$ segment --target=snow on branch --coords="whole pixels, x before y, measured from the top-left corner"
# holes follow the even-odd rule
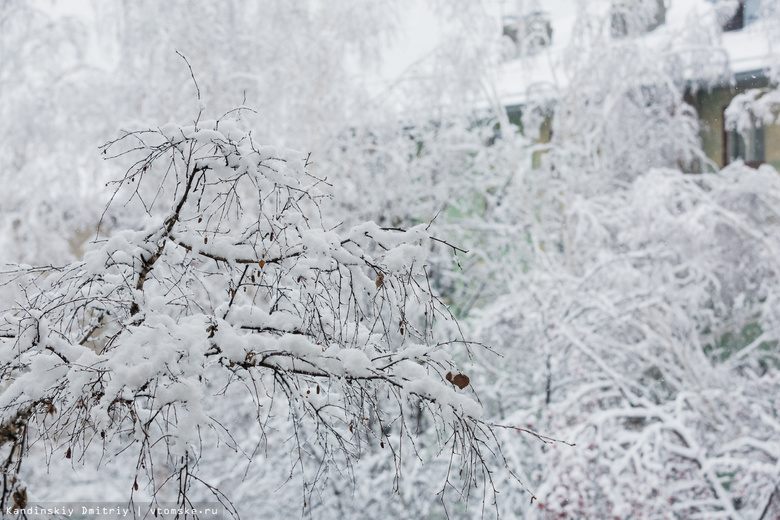
[[[765,88],[755,88],[736,95],[725,111],[726,126],[727,130],[735,130],[740,133],[744,133],[756,127],[774,125],[780,118],[780,90]]]
[[[407,422],[408,403],[426,403],[440,429],[442,443],[460,462],[466,490],[479,471],[489,478],[484,449],[493,436],[466,376],[458,372],[446,348],[454,341],[436,341],[433,332],[434,321],[453,319],[430,289],[424,265],[431,238],[423,224],[406,230],[382,228],[370,221],[342,234],[325,228],[319,206],[327,201],[327,182],[309,174],[306,154],[258,145],[232,118],[127,133],[103,148],[104,155],[133,162],[123,177],[109,183],[115,190],[104,216],[121,205],[141,208],[147,217],[138,228],[115,232],[88,251],[83,260],[60,268],[20,269],[6,275],[22,287],[25,298],[1,317],[0,371],[7,386],[0,396],[0,422],[3,442],[15,448],[4,469],[5,478],[17,473],[31,439],[39,439],[51,451],[66,451],[66,458],[81,459],[91,444],[103,449],[107,459],[128,449],[137,454],[138,469],[131,496],[144,478],[153,483],[155,467],[179,482],[178,501],[186,504],[191,484],[202,482],[195,474],[207,432],[231,446],[231,430],[218,418],[228,405],[227,388],[242,386],[256,407],[256,428],[280,401],[286,401],[296,457],[305,458],[304,444],[319,445],[329,461],[358,459],[369,437],[391,445],[384,424],[400,425],[401,435],[413,440],[414,434]],[[6,486],[6,494],[23,486]],[[306,489],[317,487],[317,475]]]

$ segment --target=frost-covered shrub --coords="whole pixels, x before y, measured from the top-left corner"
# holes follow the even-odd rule
[[[776,294],[780,293],[780,217],[780,178],[770,166],[755,170],[736,164],[717,174],[691,175],[672,170],[652,170],[623,189],[606,195],[576,198],[565,218],[566,249],[545,255],[549,261],[518,277],[511,293],[479,311],[473,334],[505,355],[500,368],[475,375],[476,381],[495,379],[494,389],[486,391],[486,408],[503,414],[511,424],[528,424],[577,444],[549,449],[501,440],[525,466],[540,507],[525,510],[528,518],[611,517],[628,518],[758,517],[774,498],[777,452],[773,448],[780,440],[775,397],[780,389],[780,360]]]

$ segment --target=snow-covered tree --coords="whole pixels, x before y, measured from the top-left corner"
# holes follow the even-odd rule
[[[21,504],[27,485],[18,475],[31,444],[78,461],[92,449],[101,451],[105,462],[131,453],[138,459],[126,487],[157,500],[175,490],[175,499],[181,507],[203,494],[194,489],[201,484],[227,506],[231,498],[198,474],[199,460],[214,445],[223,444],[251,460],[233,433],[238,410],[254,419],[239,424],[257,429],[264,439],[284,416],[293,471],[302,471],[304,512],[333,466],[349,472],[352,464],[372,443],[390,449],[397,467],[402,461],[402,444],[415,445],[415,414],[427,412],[439,436],[439,448],[451,450],[452,473],[445,481],[490,486],[489,454],[493,435],[490,424],[483,422],[467,376],[459,372],[446,347],[466,341],[459,337],[436,340],[433,324],[453,317],[431,291],[424,262],[431,238],[424,223],[406,230],[366,222],[342,234],[323,226],[324,180],[310,174],[306,155],[259,145],[230,115],[217,119],[130,133],[106,146],[103,152],[132,160],[133,165],[116,184],[111,206],[140,206],[148,217],[143,229],[116,232],[95,244],[82,261],[59,267],[17,268],[5,274],[23,294],[2,319],[2,373],[7,385],[0,397],[5,452],[3,505]],[[318,461],[316,471],[307,475],[310,459]]]
[[[350,84],[349,59],[369,62],[378,54],[377,39],[391,33],[398,4],[360,8],[344,3],[345,16],[314,2],[239,3],[208,7],[209,17],[188,4],[142,5],[94,4],[91,16],[50,15],[30,4],[6,12],[3,47],[29,78],[2,77],[14,102],[3,105],[5,121],[25,120],[27,127],[3,127],[4,176],[21,188],[4,211],[5,259],[56,265],[51,268],[10,268],[3,288],[8,316],[5,345],[27,352],[6,367],[6,450],[52,461],[67,455],[75,468],[96,462],[88,447],[104,442],[110,455],[101,468],[107,496],[122,498],[137,480],[120,469],[128,462],[138,470],[139,496],[177,499],[175,486],[161,486],[160,474],[227,483],[238,506],[261,507],[260,489],[271,492],[290,479],[305,487],[286,486],[281,492],[286,503],[296,503],[302,494],[309,510],[327,502],[349,508],[352,501],[347,482],[363,478],[352,465],[358,452],[380,466],[365,473],[384,481],[402,471],[384,447],[408,453],[411,416],[415,433],[434,436],[418,454],[427,460],[436,456],[455,430],[419,410],[431,402],[390,382],[400,366],[431,374],[446,392],[471,393],[464,381],[447,357],[427,350],[456,352],[459,364],[469,353],[450,341],[462,338],[449,313],[432,295],[443,288],[456,313],[474,304],[458,295],[483,286],[451,275],[455,240],[464,237],[449,214],[477,223],[487,200],[478,193],[498,193],[508,181],[495,151],[483,147],[493,133],[489,125],[457,116],[440,118],[450,110],[435,106],[411,126]],[[258,111],[240,110],[240,118],[253,133],[230,128],[230,117],[196,127],[135,132],[113,146],[141,163],[120,177],[114,201],[101,216],[96,203],[107,172],[118,171],[111,162],[100,165],[85,152],[73,169],[73,157],[121,127],[136,128],[145,120],[182,119],[195,92],[175,48],[188,55],[201,81],[203,105],[226,109],[243,99]],[[334,351],[322,353],[323,372],[298,373],[299,363],[258,359],[249,344],[261,335],[321,349],[337,344],[355,354],[349,363]],[[315,379],[357,368],[359,351],[389,349],[413,343],[430,347],[383,360],[388,373],[317,384]],[[395,191],[400,208],[379,201],[373,214],[361,192],[385,168],[410,176],[393,187],[416,191],[425,210]],[[295,155],[254,158],[256,173],[236,174],[234,160],[261,151],[254,143],[270,141],[314,148],[314,165]],[[434,70],[481,86],[473,67],[455,67],[464,38],[454,32]],[[32,483],[30,499],[57,499],[57,485],[33,463],[20,468]],[[238,450],[250,461],[262,450],[274,470],[238,472],[222,451]],[[296,315],[300,327],[285,319],[253,330],[245,297],[273,316]],[[251,382],[292,387],[289,403],[253,386],[244,395],[236,389]],[[459,83],[433,82],[442,88],[424,98],[470,99]],[[27,485],[14,476],[20,458],[9,459],[6,502]],[[59,366],[40,380],[26,363],[38,363],[50,354]],[[195,433],[218,440],[219,449],[190,449]],[[52,101],[48,134],[37,123],[45,101]],[[161,381],[142,381],[144,372],[167,362]],[[247,337],[220,346],[214,338],[234,330]],[[355,416],[331,420],[338,409],[355,405]],[[289,175],[261,182],[269,166]],[[363,145],[368,134],[381,137],[376,152]],[[176,443],[172,451],[153,441],[155,434]],[[445,180],[455,170],[479,174],[463,174],[461,184]],[[74,51],[61,59],[48,52],[49,47]],[[471,45],[469,63],[481,66],[481,57]],[[460,433],[450,439],[463,449],[469,438]],[[306,403],[331,399],[320,413]],[[74,487],[72,496],[86,496],[89,485]],[[27,385],[30,380],[45,381],[34,394]],[[39,438],[26,422],[45,425]],[[241,371],[262,371],[263,376],[235,376]],[[334,204],[321,203],[329,191],[335,191]],[[331,500],[324,484],[342,492]],[[169,328],[171,343],[157,349]],[[84,261],[66,263],[87,249]],[[144,489],[144,475],[158,480]],[[376,220],[377,226],[359,227],[364,220]],[[436,489],[423,501],[436,503]],[[88,360],[106,368],[89,370]],[[159,402],[157,389],[171,397]],[[382,157],[373,170],[370,157]],[[206,399],[221,390],[223,399]],[[163,28],[162,19],[178,20]]]
[[[503,364],[487,373],[498,379],[496,401],[522,404],[503,412],[508,422],[555,432],[578,445],[540,453],[539,465],[534,468],[542,518],[581,516],[650,517],[732,514],[738,507],[755,513],[765,506],[773,487],[775,455],[769,448],[780,436],[773,401],[760,397],[773,395],[778,384],[774,293],[777,282],[776,238],[774,211],[780,191],[776,173],[770,169],[755,171],[739,166],[719,175],[685,176],[675,170],[660,170],[641,176],[623,193],[578,201],[568,212],[567,269],[534,273],[519,278],[512,294],[480,312],[482,338],[506,356]],[[520,445],[518,459],[532,460],[534,448]]]
[[[778,509],[777,470],[780,429],[775,401],[780,360],[774,296],[778,291],[777,215],[780,193],[777,172],[767,165],[755,170],[736,164],[716,174],[696,173],[708,169],[698,144],[696,114],[685,102],[685,89],[710,84],[726,71],[713,6],[700,2],[672,2],[667,25],[648,35],[608,35],[609,26],[598,13],[573,31],[573,48],[560,59],[570,60],[555,96],[542,98],[534,113],[534,97],[524,111],[528,122],[541,115],[552,115],[552,139],[543,148],[542,173],[528,172],[524,178],[538,188],[539,198],[526,225],[534,251],[525,260],[503,297],[475,312],[473,334],[504,356],[500,363],[485,359],[474,372],[474,381],[496,381],[483,395],[487,408],[506,422],[555,433],[578,446],[538,446],[512,439],[510,431],[500,433],[509,459],[515,461],[540,500],[532,506],[522,500],[505,500],[505,512],[535,518],[771,518]],[[737,119],[745,113],[742,97],[729,110]],[[516,211],[515,223],[526,212]]]

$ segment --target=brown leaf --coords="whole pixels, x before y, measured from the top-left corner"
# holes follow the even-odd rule
[[[72,452],[70,446],[67,450],[65,455],[67,459],[70,459],[72,456]]]
[[[263,268],[265,264],[264,260],[262,258],[258,263],[260,268]]]
[[[454,385],[461,389],[463,389],[469,385],[470,379],[465,375],[460,373],[453,376],[451,372],[446,373],[446,379]]]
[[[470,380],[467,375],[462,374],[458,374],[452,378],[452,384],[461,389],[463,389],[469,385]]]
[[[25,487],[14,492],[12,496],[13,496],[14,504],[13,509],[25,509],[27,505],[27,492]]]

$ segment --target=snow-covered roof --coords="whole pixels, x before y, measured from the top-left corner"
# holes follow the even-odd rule
[[[769,41],[766,36],[767,32],[771,29],[765,21],[758,21],[740,30],[723,33],[723,47],[727,51],[732,72],[736,75],[764,71],[770,64],[770,58],[773,52]]]

